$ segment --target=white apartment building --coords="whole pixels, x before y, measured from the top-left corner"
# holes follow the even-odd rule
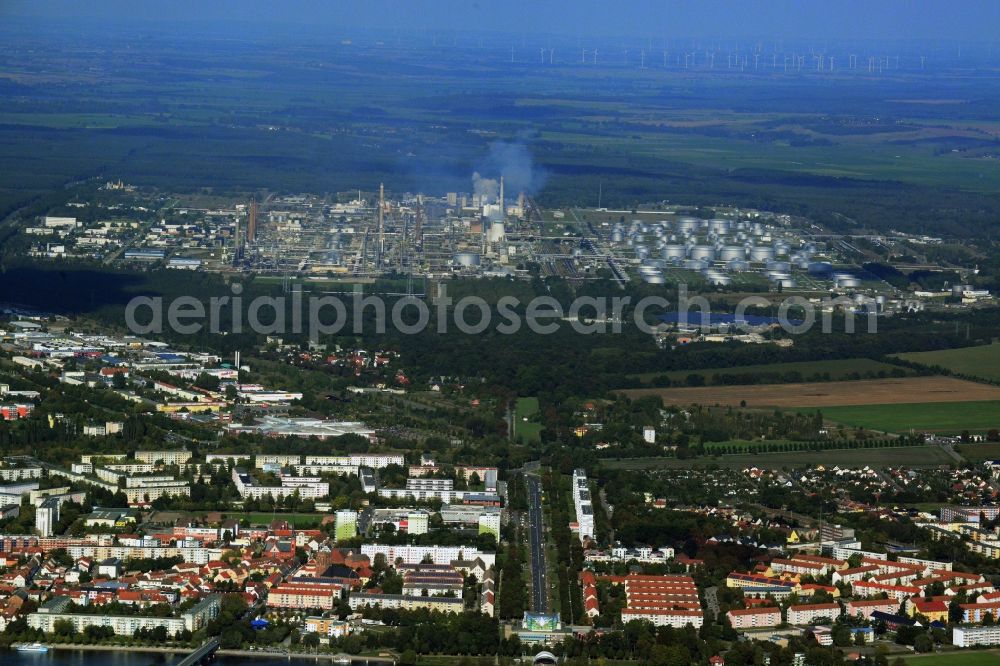
[[[276,499],[292,496],[296,493],[303,499],[317,499],[329,496],[329,483],[320,481],[318,477],[296,477],[281,475],[282,486],[259,486],[251,475],[235,467],[231,475],[241,497],[259,499],[269,497]]]
[[[190,451],[181,450],[175,451],[135,451],[135,459],[142,462],[151,463],[156,463],[161,461],[166,465],[178,465],[186,463],[191,459],[192,455]]]
[[[1000,625],[986,626],[974,626],[961,625],[953,627],[953,646],[961,648],[967,648],[979,646],[991,646],[1000,645]]]
[[[383,554],[390,565],[399,560],[406,564],[417,564],[423,562],[425,557],[429,557],[431,564],[450,564],[455,561],[482,559],[487,568],[492,567],[495,563],[495,553],[484,553],[474,547],[464,546],[424,546],[373,544],[363,544],[361,548],[362,554],[367,555],[372,562],[377,554]]]
[[[634,620],[650,622],[655,626],[668,626],[676,628],[683,628],[689,624],[696,628],[700,628],[703,623],[703,612],[698,610],[668,609],[646,609],[626,608],[621,611],[622,623],[627,623]]]
[[[575,469],[572,478],[572,488],[576,518],[577,532],[581,542],[593,537],[595,533],[594,514],[586,474],[583,469]]]

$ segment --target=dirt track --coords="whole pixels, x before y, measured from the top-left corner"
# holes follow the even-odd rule
[[[739,406],[743,400],[748,407],[827,407],[831,406],[1000,400],[1000,388],[953,378],[934,376],[876,380],[737,386],[713,386],[686,388],[640,389],[624,390],[620,392],[632,398],[653,395],[660,396],[665,404],[715,404]]]

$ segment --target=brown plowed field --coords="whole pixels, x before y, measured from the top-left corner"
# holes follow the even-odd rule
[[[632,398],[653,395],[660,396],[665,404],[714,404],[738,406],[744,401],[748,407],[825,407],[834,406],[977,401],[1000,400],[1000,388],[988,385],[942,376],[890,379],[788,384],[649,389],[629,389],[620,392]]]

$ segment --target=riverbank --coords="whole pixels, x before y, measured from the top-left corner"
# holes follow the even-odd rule
[[[390,657],[369,656],[325,653],[310,653],[290,652],[284,653],[260,651],[220,649],[215,653],[220,656],[235,657],[262,657],[332,661],[342,663],[353,663],[394,664],[395,660]]]
[[[349,661],[355,663],[367,663],[388,665],[396,663],[394,658],[388,657],[322,653],[317,654],[298,652],[278,652],[262,650],[224,649],[219,648],[215,654],[219,656],[228,657],[289,660],[294,659],[303,659],[327,661],[345,663]],[[180,657],[191,652],[194,648],[147,646],[94,645],[55,643],[45,643],[51,650],[70,651],[99,651],[144,653],[175,654]]]
[[[69,651],[103,651],[126,652],[164,653],[169,654],[186,655],[194,649],[192,648],[146,646],[93,645],[84,644],[42,643],[52,650]]]

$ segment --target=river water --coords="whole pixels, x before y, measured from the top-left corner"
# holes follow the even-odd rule
[[[112,651],[72,650],[50,650],[46,653],[30,653],[11,650],[0,650],[0,665],[31,666],[168,666],[179,661],[182,655],[178,654]],[[333,666],[335,662],[326,659],[318,660],[295,658],[290,660],[286,658],[257,656],[251,658],[219,656],[211,662],[212,666],[238,666],[246,664],[252,666],[294,666],[298,664],[305,666],[312,663]]]

